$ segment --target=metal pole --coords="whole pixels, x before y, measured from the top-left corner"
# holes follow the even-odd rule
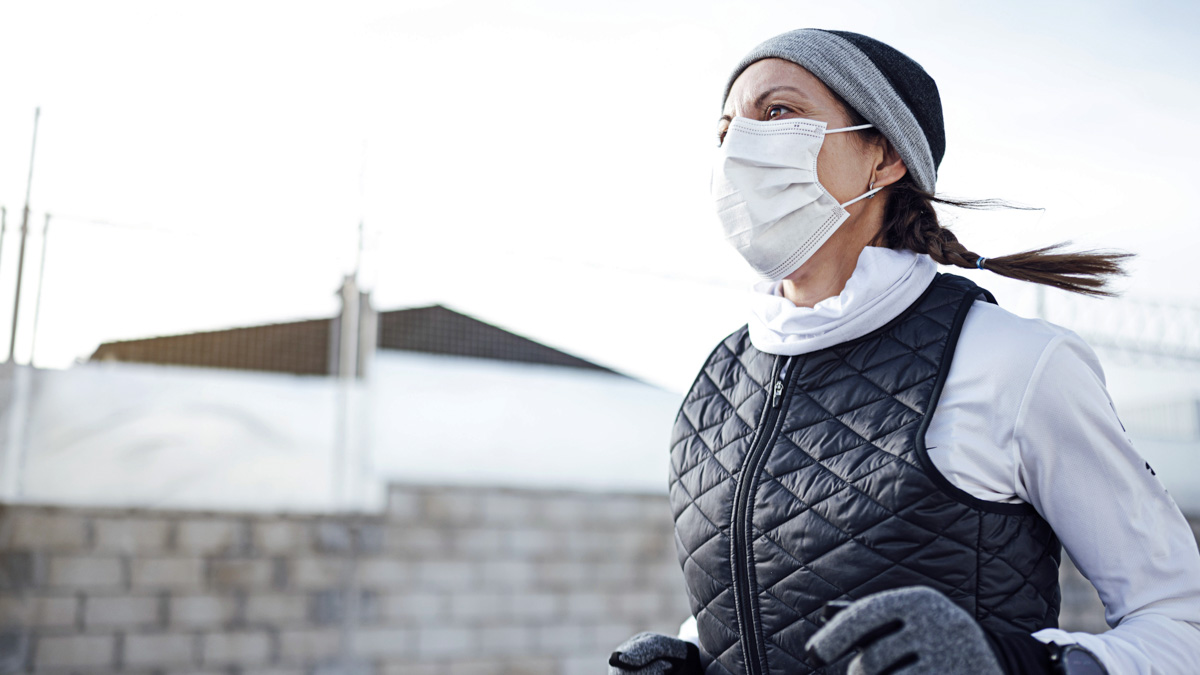
[[[46,252],[48,241],[48,230],[51,218],[51,214],[47,213],[45,216],[39,269],[37,290],[35,298],[35,306],[30,350],[29,365],[33,366],[36,346],[36,340],[40,311],[40,305],[42,294],[46,256]]]
[[[6,221],[7,211],[5,207],[0,207],[0,252],[1,254],[6,227]]]
[[[17,366],[10,368],[12,393],[8,411],[8,421],[4,446],[3,463],[0,467],[0,498],[10,502],[19,501],[23,493],[26,444],[26,434],[28,429],[29,407],[29,397],[32,375],[31,369]]]
[[[334,470],[335,496],[339,509],[348,510],[353,496],[352,476],[354,439],[356,432],[353,416],[358,359],[359,325],[359,292],[353,276],[346,275],[340,292],[342,299],[342,311],[339,319],[337,391],[335,466]]]
[[[34,127],[26,194],[21,227],[21,240],[19,252],[16,284],[8,360],[15,363],[15,343],[17,331],[25,249],[28,231],[28,221],[30,213],[29,202],[31,192],[38,125],[40,114],[40,106],[35,111]]]

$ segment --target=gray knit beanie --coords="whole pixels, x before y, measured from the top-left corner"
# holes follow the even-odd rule
[[[930,193],[935,192],[937,169],[945,151],[945,136],[940,99],[936,84],[920,65],[892,47],[857,33],[816,29],[799,29],[769,39],[752,50],[735,68],[726,85],[723,103],[737,77],[754,62],[769,58],[781,58],[803,67],[820,80],[883,134],[899,153],[918,187]]]

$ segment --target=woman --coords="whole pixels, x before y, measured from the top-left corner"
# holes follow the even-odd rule
[[[1105,280],[1120,271],[1123,254],[1062,252],[1055,247],[992,259],[975,255],[939,224],[931,203],[945,141],[937,86],[919,65],[885,44],[855,33],[803,29],[778,36],[757,47],[735,69],[727,86],[712,190],[727,238],[763,277],[748,325],[719,344],[700,372],[675,421],[670,488],[678,548],[695,620],[692,642],[645,633],[630,639],[611,656],[611,672],[772,675],[847,670],[853,673],[1200,672],[1200,551],[1182,514],[1128,440],[1107,395],[1099,362],[1075,334],[1044,322],[1021,319],[997,307],[991,294],[961,277],[936,274],[936,264],[980,269],[1087,294],[1106,295]],[[1099,636],[1057,630],[1060,541],[1100,593],[1112,630]]]

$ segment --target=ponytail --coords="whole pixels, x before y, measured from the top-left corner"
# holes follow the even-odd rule
[[[905,249],[927,254],[939,264],[971,269],[980,268],[1009,278],[1036,283],[1090,296],[1114,296],[1107,285],[1114,277],[1125,275],[1122,265],[1134,255],[1126,252],[1096,250],[1073,252],[1063,250],[1070,242],[1065,242],[1004,256],[984,258],[964,246],[950,230],[940,225],[933,203],[945,204],[967,209],[984,209],[1000,207],[1019,208],[998,200],[959,201],[938,197],[920,190],[907,175],[887,190],[888,200],[880,236],[884,245],[894,249]]]

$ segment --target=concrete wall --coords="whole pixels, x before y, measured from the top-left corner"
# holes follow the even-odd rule
[[[688,613],[673,546],[669,511],[663,497],[488,489],[392,487],[387,513],[376,516],[294,516],[9,506],[0,519],[0,673],[261,673],[550,674],[602,673],[612,648],[639,630],[674,631]]]
[[[386,512],[374,515],[313,516],[18,506],[0,507],[0,673],[272,674],[565,675],[603,673],[610,650],[641,629],[672,633],[689,614],[674,551],[669,509],[664,496],[392,485]],[[1092,587],[1070,565],[1064,566],[1064,629],[1105,631],[1102,609]]]

